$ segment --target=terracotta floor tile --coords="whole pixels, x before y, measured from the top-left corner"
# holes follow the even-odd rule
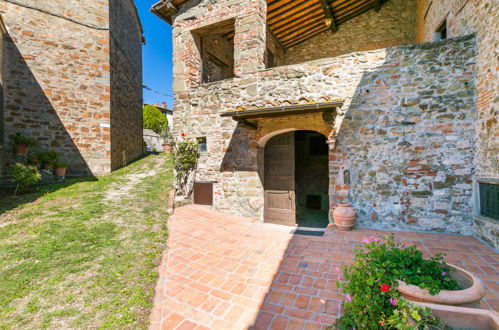
[[[168,243],[169,248],[163,255],[151,319],[151,329],[246,329],[250,327],[257,329],[324,329],[335,320],[339,313],[338,303],[344,299],[336,286],[337,272],[335,268],[352,262],[354,248],[360,245],[363,239],[370,236],[379,237],[389,232],[367,229],[358,229],[348,232],[341,232],[330,226],[323,237],[292,235],[289,227],[262,224],[250,219],[227,215],[197,206],[178,208],[169,220],[170,233]],[[487,289],[486,297],[480,307],[499,310],[499,255],[472,237],[429,233],[395,232],[396,240],[409,245],[415,244],[425,254],[443,252],[447,254],[446,260],[465,267],[483,279]]]

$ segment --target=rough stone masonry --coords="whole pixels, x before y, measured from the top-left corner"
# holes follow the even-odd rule
[[[4,101],[0,117],[3,124],[0,141],[2,156],[0,161],[4,176],[8,172],[10,163],[18,159],[11,159],[12,136],[18,132],[38,140],[38,147],[32,151],[54,149],[69,163],[68,175],[101,175],[125,165],[142,154],[142,60],[141,51],[142,35],[140,22],[132,0],[37,1],[23,0],[6,0],[0,2],[0,12],[6,28],[2,36],[2,82]]]
[[[269,45],[266,28],[266,1],[219,0],[181,3],[172,17],[174,53],[175,129],[178,138],[182,132],[189,138],[207,137],[208,153],[201,153],[195,180],[214,182],[214,208],[263,220],[265,175],[261,158],[266,141],[280,133],[296,130],[310,130],[322,133],[329,138],[329,208],[346,199],[358,210],[357,225],[385,229],[440,231],[476,235],[497,248],[499,236],[497,222],[479,216],[476,188],[479,181],[497,182],[497,115],[494,109],[497,99],[497,68],[494,64],[498,33],[492,22],[498,6],[495,1],[446,1],[447,6],[425,1],[389,0],[378,12],[370,11],[349,21],[334,34],[327,31],[277,55],[279,66],[268,68],[265,48]],[[198,31],[206,31],[228,21],[234,24],[234,78],[207,83],[201,81],[203,57],[198,48]],[[292,105],[322,103],[341,100],[334,122],[326,122],[320,113],[258,119],[256,129],[219,115],[232,110],[260,109]],[[416,44],[434,40],[435,32],[447,18],[448,35],[453,39]]]

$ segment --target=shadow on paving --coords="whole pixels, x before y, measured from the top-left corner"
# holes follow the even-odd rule
[[[291,239],[253,325],[250,329],[325,329],[341,316],[341,303],[344,297],[336,285],[339,273],[335,270],[338,266],[353,263],[353,250],[360,245],[365,237],[374,236],[378,237],[394,233],[397,241],[405,245],[416,245],[427,257],[442,253],[446,254],[446,261],[469,270],[483,280],[488,291],[479,308],[495,310],[499,307],[499,295],[496,291],[498,275],[493,266],[497,260],[496,253],[473,237],[447,234],[404,232],[393,232],[370,229],[356,229],[345,233],[330,226],[323,237],[315,237],[296,235]]]

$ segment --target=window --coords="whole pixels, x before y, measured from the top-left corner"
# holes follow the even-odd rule
[[[199,152],[207,152],[207,141],[206,137],[201,137],[197,138],[197,139],[199,147]]]
[[[479,183],[479,192],[480,214],[482,215],[499,221],[499,184]]]
[[[197,29],[192,31],[201,59],[201,79],[203,83],[215,82],[220,80],[229,79],[234,77],[234,47],[235,25],[235,21],[232,19]]]
[[[442,40],[447,39],[447,19],[445,19],[442,24],[438,27],[435,33],[435,40]]]

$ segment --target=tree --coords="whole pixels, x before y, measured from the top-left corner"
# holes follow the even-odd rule
[[[150,105],[146,105],[143,109],[143,127],[146,129],[150,129],[159,134],[161,133],[168,124],[168,121],[166,117],[157,107]]]

